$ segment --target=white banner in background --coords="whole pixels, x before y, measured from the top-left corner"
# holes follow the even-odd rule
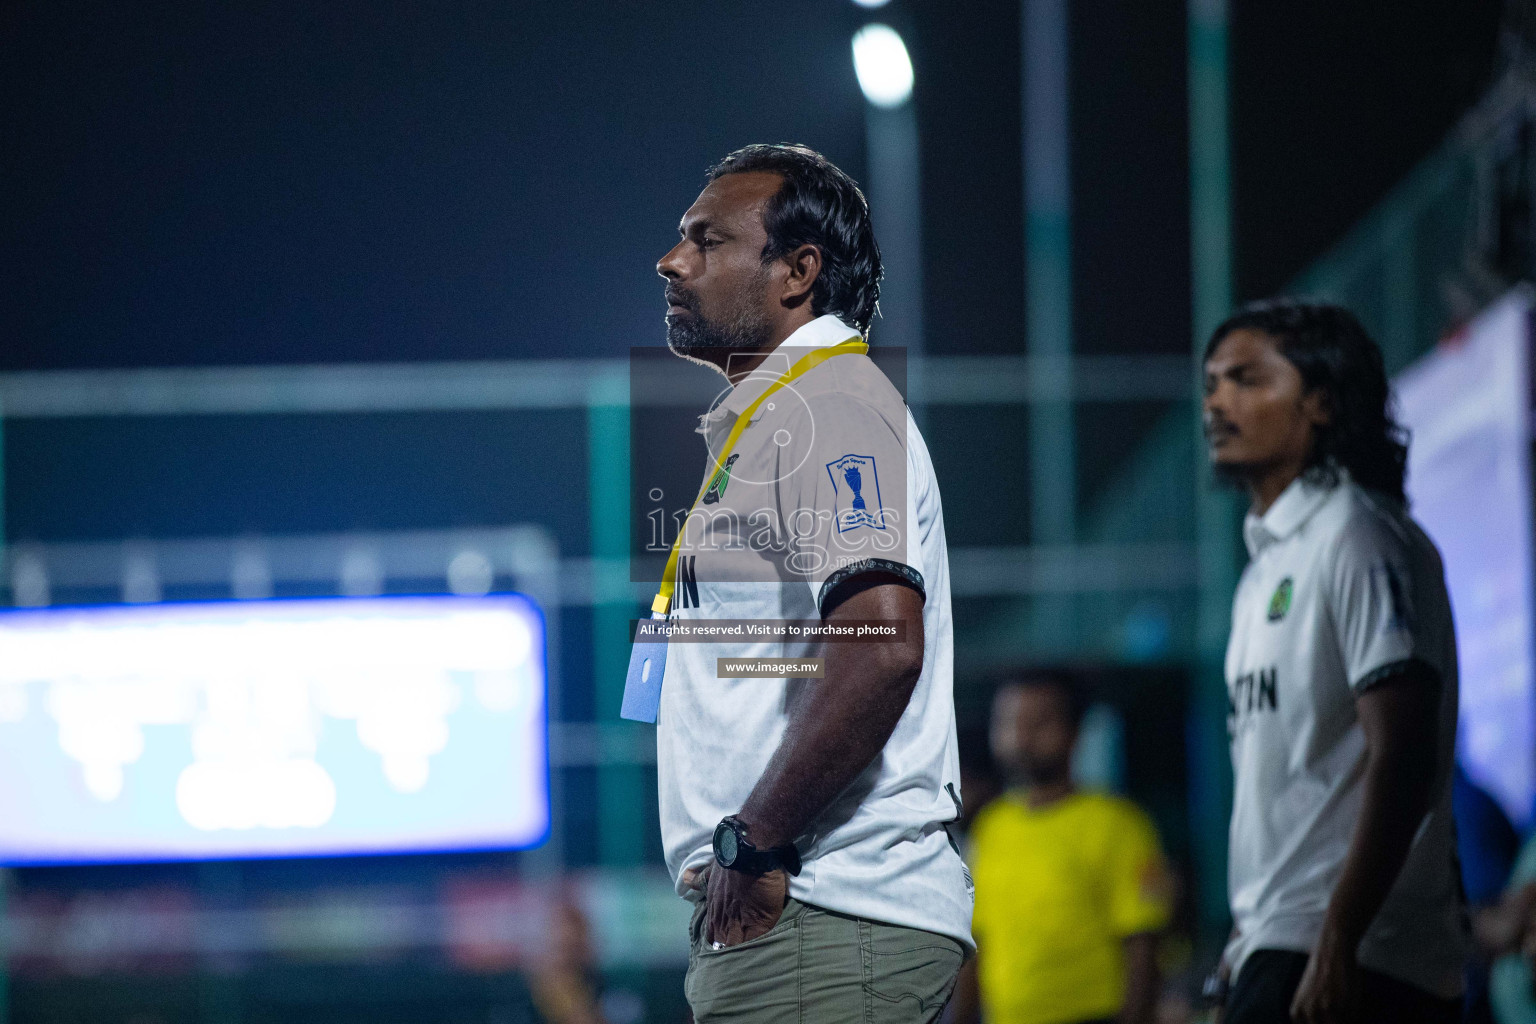
[[[1395,383],[1403,422],[1412,430],[1407,487],[1413,514],[1435,541],[1443,557],[1458,638],[1460,670],[1460,722],[1458,757],[1470,777],[1498,801],[1519,829],[1529,825],[1536,788],[1536,696],[1533,692],[1532,502],[1529,362],[1531,297],[1520,290],[1498,301],[1463,330],[1405,371]]]

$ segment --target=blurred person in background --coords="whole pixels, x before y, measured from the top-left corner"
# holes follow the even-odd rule
[[[1500,1024],[1536,1024],[1536,912],[1536,835],[1522,846],[1502,898],[1474,914],[1474,934],[1480,952],[1493,962],[1489,971],[1488,990],[1494,1018]]]
[[[545,945],[539,948],[524,972],[535,1005],[544,1024],[606,1024],[600,1004],[597,965],[588,920],[571,894],[566,893],[551,906]]]
[[[1251,559],[1236,588],[1226,665],[1234,797],[1229,844],[1229,897],[1235,926],[1222,967],[1230,981],[1225,1024],[1457,1021],[1468,945],[1466,911],[1456,866],[1451,787],[1457,713],[1457,661],[1449,603],[1438,551],[1405,510],[1406,436],[1394,419],[1381,353],[1353,315],[1340,307],[1283,301],[1247,306],[1216,329],[1204,353],[1204,426],[1217,476],[1243,486],[1251,501],[1242,533]]]
[[[1093,1021],[1153,1024],[1160,989],[1156,944],[1171,915],[1171,882],[1153,824],[1137,806],[1121,797],[1076,789],[1072,776],[1073,755],[1087,703],[1079,680],[1068,672],[1029,673],[1000,687],[994,699],[990,740],[995,758],[1015,786],[978,813],[970,837],[970,859],[978,895],[973,927],[979,953],[963,969],[953,1017],[956,1024],[1076,1024]]]
[[[1466,971],[1465,1024],[1490,1024],[1494,1019],[1489,1002],[1489,960],[1508,951],[1496,942],[1488,942],[1482,923],[1499,919],[1521,847],[1519,834],[1496,799],[1474,781],[1458,763],[1453,782],[1453,809],[1455,817],[1458,855],[1464,892],[1472,912],[1473,932],[1483,954],[1472,959]],[[1536,870],[1536,856],[1529,867]]]

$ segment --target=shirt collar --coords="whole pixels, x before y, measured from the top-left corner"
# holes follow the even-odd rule
[[[1304,474],[1291,482],[1262,517],[1249,512],[1244,521],[1244,540],[1251,558],[1255,558],[1268,546],[1293,534],[1326,502],[1338,485],[1309,481]],[[1341,469],[1339,473],[1342,481],[1345,472]]]
[[[699,433],[707,433],[728,418],[733,421],[767,388],[789,370],[792,364],[811,350],[831,347],[861,335],[858,331],[843,322],[834,314],[826,314],[800,327],[765,357],[762,363],[732,388],[720,402],[700,419]]]

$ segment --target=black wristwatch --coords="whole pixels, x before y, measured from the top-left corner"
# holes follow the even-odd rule
[[[735,815],[724,818],[717,826],[713,838],[713,849],[716,862],[723,868],[759,874],[780,868],[797,877],[801,869],[800,857],[794,845],[790,844],[766,850],[758,850],[748,838],[746,827]]]

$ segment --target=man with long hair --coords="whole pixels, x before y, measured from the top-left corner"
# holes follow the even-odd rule
[[[1336,306],[1280,301],[1247,306],[1215,330],[1204,357],[1204,426],[1217,475],[1244,487],[1251,502],[1242,533],[1251,558],[1235,594],[1226,672],[1235,792],[1230,834],[1229,891],[1235,931],[1223,958],[1233,981],[1224,1016],[1227,1024],[1457,1021],[1468,935],[1455,858],[1451,790],[1457,711],[1457,659],[1449,605],[1439,553],[1405,508],[1406,435],[1394,419],[1381,353],[1352,314]]]

